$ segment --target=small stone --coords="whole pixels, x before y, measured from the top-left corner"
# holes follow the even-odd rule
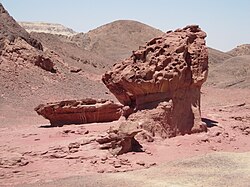
[[[146,149],[144,152],[147,154],[152,155],[152,153],[148,150]]]
[[[70,143],[68,146],[70,152],[73,153],[78,151],[78,148],[80,148],[80,143],[76,142],[72,142],[74,143]]]
[[[11,172],[13,173],[20,173],[22,171],[18,170],[14,170],[14,171]]]
[[[104,173],[104,170],[102,169],[97,171],[99,173]]]
[[[97,162],[97,160],[91,160],[90,163],[92,164],[96,164]]]
[[[145,166],[145,162],[143,161],[137,161],[136,164],[143,166]]]
[[[101,158],[102,161],[105,161],[109,158],[106,156]]]
[[[116,168],[120,168],[121,166],[121,164],[117,163],[115,163],[114,166]]]
[[[149,166],[155,166],[157,164],[154,162],[152,163],[150,163]]]

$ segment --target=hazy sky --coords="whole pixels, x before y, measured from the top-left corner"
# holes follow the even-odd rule
[[[55,23],[59,23],[71,28],[79,32],[84,32],[115,20],[124,19],[136,20],[144,23],[164,31],[173,30],[192,24],[198,24],[208,34],[207,41],[208,46],[224,51],[227,51],[241,44],[250,43],[250,0],[122,0],[48,0],[0,0],[5,7],[14,18],[18,21],[39,21]]]

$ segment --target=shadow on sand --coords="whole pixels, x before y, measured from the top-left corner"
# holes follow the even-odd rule
[[[218,122],[207,118],[202,118],[202,122],[206,123],[207,127],[210,128],[216,126],[217,126]]]

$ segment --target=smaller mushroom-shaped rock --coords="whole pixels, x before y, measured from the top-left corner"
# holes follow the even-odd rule
[[[96,140],[99,144],[101,144],[100,148],[103,149],[109,149],[110,153],[114,155],[119,155],[132,151],[141,151],[141,146],[138,141],[134,138],[137,133],[141,132],[141,129],[139,129],[137,124],[132,122],[122,122],[118,129],[113,128],[112,126],[104,135],[100,135]]]

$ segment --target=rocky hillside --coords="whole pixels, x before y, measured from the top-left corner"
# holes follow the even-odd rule
[[[1,124],[10,124],[16,121],[23,123],[34,123],[33,118],[35,116],[34,109],[38,104],[66,99],[74,99],[86,97],[96,97],[102,95],[104,98],[109,96],[105,92],[107,89],[102,85],[99,76],[103,73],[99,70],[104,68],[105,60],[92,53],[79,48],[75,44],[63,42],[65,40],[50,34],[44,34],[44,40],[41,40],[42,33],[35,39],[36,36],[32,36],[19,25],[0,4],[0,27],[1,25],[0,36],[1,43],[0,52],[0,114]],[[101,68],[94,63],[102,64]],[[22,121],[17,120],[22,116]],[[57,47],[57,51],[53,50]],[[65,56],[61,54],[65,52]]]
[[[37,22],[18,22],[24,29],[30,33],[31,32],[45,33],[56,34],[60,35],[71,36],[77,33],[72,29],[66,27],[60,24],[51,23]]]
[[[250,44],[246,44],[244,45],[238,46],[230,51],[228,52],[224,52],[210,48],[209,49],[209,61],[210,65],[208,79],[206,84],[212,86],[223,88],[233,87],[236,88],[250,88]]]
[[[85,49],[95,52],[113,60],[118,61],[116,60],[121,60],[125,58],[130,55],[132,50],[138,49],[139,45],[144,45],[146,41],[163,34],[163,32],[159,30],[142,23],[136,21],[128,20],[118,20],[99,27],[86,33],[81,33],[74,36],[72,40],[80,45]]]
[[[233,56],[250,55],[250,44],[242,44],[244,45],[240,45],[233,49],[226,53]]]
[[[14,42],[15,39],[19,37],[23,39],[25,41],[32,46],[37,49],[42,50],[42,45],[38,41],[33,38],[32,39],[26,30],[24,29],[18,24],[16,22],[8,13],[4,8],[0,2],[0,38],[1,44],[0,42],[0,47],[3,47],[5,39],[11,42]]]
[[[210,70],[207,82],[207,85],[211,85],[216,87],[225,88],[231,87],[238,88],[250,88],[250,55],[242,55],[238,56],[235,56],[220,62],[219,64],[211,64],[210,66]]]

